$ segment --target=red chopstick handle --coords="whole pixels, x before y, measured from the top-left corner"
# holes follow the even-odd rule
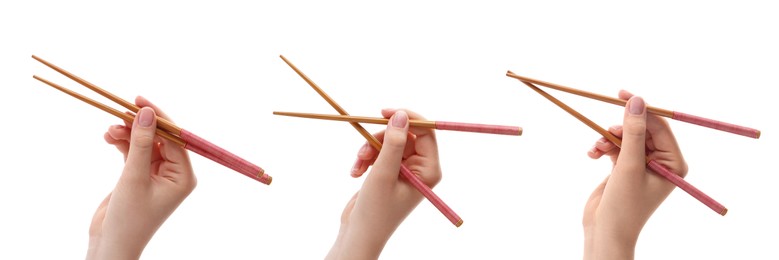
[[[268,185],[272,182],[272,177],[265,173],[263,169],[240,157],[186,130],[181,129],[180,137],[186,142],[185,148],[230,168],[248,177]]]
[[[514,135],[522,135],[522,127],[511,126],[491,125],[482,124],[462,123],[456,122],[436,121],[435,123],[436,129],[443,130],[463,131],[468,132],[487,133],[491,134]]]
[[[673,119],[690,123],[719,130],[736,134],[753,138],[758,139],[761,134],[759,130],[751,128],[728,123],[710,119],[675,111],[673,113]]]
[[[418,190],[422,193],[424,197],[428,199],[433,205],[449,219],[451,223],[458,227],[462,225],[463,221],[445,202],[432,191],[430,187],[423,183],[419,177],[411,172],[405,165],[401,164],[401,175],[407,180]]]
[[[674,173],[673,173],[660,164],[653,160],[650,160],[648,163],[649,168],[655,172],[668,180],[710,208],[719,214],[724,216],[727,212],[727,208],[695,187],[691,184],[687,182],[681,177]]]

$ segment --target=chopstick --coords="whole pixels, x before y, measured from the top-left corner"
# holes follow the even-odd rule
[[[425,184],[421,180],[417,175],[413,174],[409,168],[403,164],[401,164],[401,176],[404,178],[436,207],[452,223],[457,227],[461,226],[463,221],[456,213]],[[348,116],[347,112],[331,98],[308,77],[282,55],[279,57],[300,76],[304,80],[341,115]],[[372,147],[378,151],[382,149],[382,144],[370,133],[358,123],[354,122],[349,123],[370,143]]]
[[[731,133],[758,139],[762,133],[759,130],[747,127],[719,121],[671,110],[647,106],[647,112],[676,120],[694,124]],[[532,83],[577,95],[625,107],[627,101],[607,96],[576,89],[517,75],[510,71],[505,75],[526,82]]]
[[[158,123],[157,133],[163,137],[176,143],[188,150],[192,151],[238,172],[248,177],[265,184],[270,184],[272,181],[272,177],[265,173],[263,169],[192,133],[175,125],[169,121],[161,117],[157,117]],[[123,106],[136,114],[140,108],[133,104],[116,96],[111,93],[68,72],[34,55],[32,57],[47,66],[87,87],[101,95]],[[53,83],[38,76],[32,76],[36,79],[48,85],[82,101],[131,123],[134,117],[121,112],[108,106]]]
[[[724,216],[728,210],[721,204],[698,189],[691,184],[685,181],[683,178],[667,169],[663,166],[655,161],[651,160],[647,157],[647,164],[649,168],[689,194],[719,214]],[[588,126],[616,145],[617,147],[621,147],[621,140],[580,113],[570,107],[537,87],[531,83],[521,80],[526,85]],[[507,74],[513,74],[510,70]]]
[[[125,113],[119,111],[113,108],[107,106],[89,98],[81,95],[68,89],[51,82],[36,75],[32,77],[44,83],[78,99],[93,106],[94,106],[127,122],[133,122],[135,116]],[[185,146],[185,142],[179,137],[175,135],[169,133],[163,130],[158,128],[155,132],[162,137],[167,139],[181,146]]]
[[[415,120],[409,120],[410,126],[417,127],[431,128],[441,130],[447,130],[469,132],[492,134],[511,135],[518,136],[522,134],[522,128],[515,126],[490,125],[480,124],[441,121]],[[328,120],[352,122],[360,123],[381,124],[386,125],[390,119],[374,117],[354,116],[332,115],[308,113],[274,111],[273,114],[277,115]]]

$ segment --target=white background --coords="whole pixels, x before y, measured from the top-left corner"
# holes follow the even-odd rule
[[[142,259],[323,259],[336,236],[341,209],[363,181],[348,176],[357,151],[364,140],[348,124],[272,116],[274,110],[335,114],[334,110],[277,57],[285,55],[353,115],[377,116],[383,107],[412,108],[430,119],[523,126],[525,132],[520,138],[439,131],[439,149],[445,178],[435,190],[466,222],[458,229],[425,200],[394,233],[381,259],[576,259],[582,256],[581,211],[591,191],[611,171],[608,160],[592,161],[585,154],[599,135],[517,81],[506,77],[505,71],[612,96],[623,88],[640,95],[651,105],[752,127],[764,132],[757,140],[678,122],[671,122],[690,167],[688,181],[730,208],[727,216],[721,217],[679,189],[675,190],[644,227],[636,250],[637,259],[777,259],[778,232],[776,150],[777,144],[776,103],[779,17],[767,1],[741,1],[730,5],[705,1],[656,1],[649,3],[555,1],[459,3],[398,1],[388,4],[357,2],[285,2],[279,5],[225,1],[213,4],[145,2],[114,3],[75,1],[10,1],[0,4],[0,141],[0,259],[82,259],[86,252],[88,228],[94,209],[113,187],[123,165],[120,154],[102,140],[104,131],[119,120],[33,80],[33,73],[95,98],[95,94],[29,58],[34,53],[124,98],[144,95],[163,108],[182,126],[265,168],[275,179],[269,187],[191,153],[199,185],[157,233],[144,252]],[[553,94],[605,127],[621,123],[622,108],[550,90]],[[365,125],[372,132],[383,126]]]

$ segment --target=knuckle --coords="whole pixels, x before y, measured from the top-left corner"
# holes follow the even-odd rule
[[[139,133],[138,133],[133,136],[132,141],[133,146],[136,147],[145,149],[148,148],[150,149],[153,145],[155,136],[153,134]]]

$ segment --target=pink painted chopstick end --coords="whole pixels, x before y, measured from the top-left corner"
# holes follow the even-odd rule
[[[667,169],[665,167],[653,160],[650,160],[648,163],[649,168],[689,194],[707,206],[714,211],[723,216],[727,213],[727,209],[721,204],[695,187],[691,184],[684,180],[683,178]]]
[[[449,221],[457,227],[461,226],[463,221],[456,212],[449,207],[444,201],[433,192],[431,188],[424,183],[418,176],[411,172],[409,168],[403,164],[401,164],[401,176],[407,180],[413,186],[439,210]]]
[[[522,128],[515,126],[510,126],[490,125],[480,124],[462,123],[456,122],[436,121],[435,123],[436,129],[443,130],[461,131],[468,132],[484,133],[493,134],[511,135],[518,136],[522,134]]]
[[[753,138],[758,139],[760,136],[760,131],[756,129],[751,128],[728,123],[710,119],[697,116],[675,111],[673,111],[673,119],[702,126],[736,134]]]
[[[187,143],[185,148],[188,149],[238,172],[248,177],[269,185],[272,179],[269,175],[265,174],[263,169],[256,165],[200,137],[184,129],[181,129],[180,137]]]
[[[261,175],[262,176],[258,176],[258,180],[263,183],[267,185],[270,185],[273,179],[271,176],[263,172]]]

